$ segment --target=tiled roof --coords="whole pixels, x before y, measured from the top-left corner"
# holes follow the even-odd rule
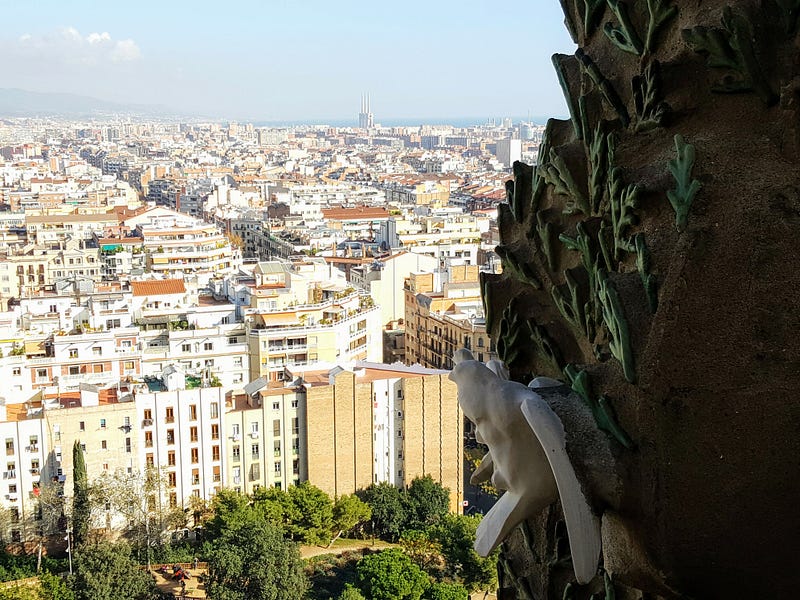
[[[178,294],[187,292],[182,279],[167,279],[163,280],[131,281],[133,296],[144,296],[168,294]]]
[[[360,218],[368,219],[369,218],[389,218],[389,213],[383,208],[369,207],[364,206],[352,208],[341,208],[323,209],[322,213],[325,220],[336,220]]]

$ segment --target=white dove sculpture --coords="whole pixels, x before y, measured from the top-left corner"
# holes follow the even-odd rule
[[[449,377],[457,384],[459,402],[465,414],[475,424],[477,441],[488,445],[489,451],[472,477],[472,483],[490,480],[496,488],[506,491],[482,520],[477,529],[475,549],[480,556],[487,556],[525,519],[535,515],[560,498],[569,537],[574,572],[578,583],[586,584],[596,575],[601,548],[600,520],[592,511],[580,485],[566,449],[565,431],[561,420],[536,391],[519,383],[507,380],[507,371],[500,361],[491,361],[487,366],[475,360],[468,350],[458,350],[454,356],[455,366]],[[550,382],[538,380],[538,387],[550,387]]]

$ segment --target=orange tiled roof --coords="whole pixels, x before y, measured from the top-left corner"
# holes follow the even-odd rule
[[[133,296],[145,296],[167,294],[177,294],[186,292],[186,288],[182,279],[167,279],[163,280],[131,281]]]
[[[325,220],[335,220],[359,218],[389,218],[389,213],[383,208],[362,206],[351,208],[339,208],[323,209],[322,213]]]

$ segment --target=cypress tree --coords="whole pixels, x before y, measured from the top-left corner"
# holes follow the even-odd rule
[[[79,440],[76,440],[73,446],[73,530],[75,544],[78,545],[84,542],[88,533],[89,525],[90,508],[89,503],[88,480],[84,453]]]

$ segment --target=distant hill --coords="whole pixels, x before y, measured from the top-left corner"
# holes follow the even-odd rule
[[[111,102],[87,96],[64,93],[42,93],[13,88],[0,88],[0,117],[24,117],[47,116],[78,117],[89,117],[113,114],[133,114],[147,116],[153,116],[178,115],[176,111],[160,105],[130,104]]]

